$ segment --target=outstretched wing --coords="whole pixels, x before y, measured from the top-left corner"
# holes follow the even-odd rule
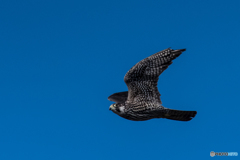
[[[139,62],[130,69],[126,74],[124,78],[124,80],[128,88],[128,96],[127,101],[131,103],[137,103],[141,101],[153,101],[159,103],[161,103],[160,96],[160,94],[157,87],[158,78],[161,73],[168,68],[168,66],[172,64],[172,60],[178,57],[185,49],[175,50],[169,48],[154,54],[146,58]]]
[[[124,91],[126,92],[121,92],[115,93],[109,96],[108,99],[108,100],[118,103],[124,103],[127,99],[128,95],[128,91]]]

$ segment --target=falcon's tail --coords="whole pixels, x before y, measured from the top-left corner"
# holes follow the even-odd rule
[[[165,113],[164,118],[173,120],[184,121],[189,121],[193,118],[194,118],[197,113],[196,111],[184,111],[178,110],[166,109],[168,110],[166,114]]]

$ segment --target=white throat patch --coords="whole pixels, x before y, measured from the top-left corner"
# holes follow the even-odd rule
[[[125,107],[123,106],[121,106],[120,108],[119,106],[119,110],[122,112],[124,112]]]

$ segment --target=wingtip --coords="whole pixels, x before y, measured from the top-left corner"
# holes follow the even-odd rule
[[[174,59],[178,57],[178,56],[182,54],[182,52],[186,51],[186,49],[176,49],[178,50],[173,50],[170,52],[174,55]]]
[[[171,49],[171,52],[177,53],[178,52],[182,53],[182,52],[186,51],[185,47],[184,49],[175,49],[177,50]]]
[[[185,48],[183,49],[173,50],[175,51],[179,51],[183,52],[187,50]]]

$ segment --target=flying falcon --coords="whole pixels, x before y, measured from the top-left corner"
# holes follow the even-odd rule
[[[173,60],[179,56],[185,49],[174,50],[169,48],[154,54],[146,58],[139,62],[130,69],[125,75],[124,80],[128,88],[128,91],[116,93],[108,97],[108,100],[115,102],[115,103],[111,105],[109,109],[118,115],[126,119],[136,121],[142,121],[151,119],[156,118],[164,118],[173,120],[184,121],[188,121],[195,117],[197,111],[189,111],[175,110],[164,107],[162,104],[157,86],[159,75],[171,65]]]

